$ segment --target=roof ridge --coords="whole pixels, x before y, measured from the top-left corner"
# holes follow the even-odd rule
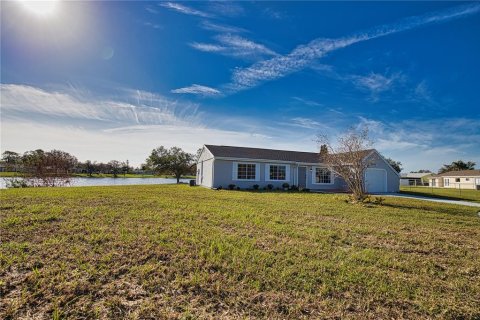
[[[316,152],[301,151],[291,150],[274,149],[266,148],[248,147],[238,146],[220,145],[216,145],[206,144],[204,145],[208,148],[209,146],[216,147],[224,147],[233,148],[252,149],[262,150],[275,151],[287,152],[302,153],[313,154],[318,155],[320,151]],[[373,148],[370,148],[368,149],[362,150],[359,152],[367,152],[372,151],[377,149]]]
[[[319,152],[300,151],[292,150],[274,149],[267,148],[249,147],[238,146],[222,145],[217,145],[205,144],[206,147],[210,146],[217,147],[223,147],[236,148],[251,149],[266,150],[273,151],[290,152],[301,153],[318,154]]]

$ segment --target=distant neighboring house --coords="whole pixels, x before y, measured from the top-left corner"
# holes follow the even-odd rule
[[[400,176],[400,185],[403,186],[421,186],[428,185],[428,178],[433,174],[431,173],[415,173],[409,172],[411,173],[402,173]]]
[[[429,186],[434,187],[446,188],[467,189],[473,189],[480,190],[480,170],[463,170],[459,171],[451,171],[440,174],[432,175],[429,179]]]
[[[198,185],[210,188],[227,188],[231,184],[243,189],[251,188],[256,184],[263,188],[270,184],[275,188],[281,188],[284,183],[314,190],[346,191],[347,187],[343,179],[330,170],[327,166],[321,163],[319,153],[277,150],[229,146],[204,145],[197,164],[196,181]],[[373,193],[380,192],[399,192],[399,175],[375,149],[364,150],[366,160],[371,161],[372,165],[366,170],[365,183],[367,192]]]

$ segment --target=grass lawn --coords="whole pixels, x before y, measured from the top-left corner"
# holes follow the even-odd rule
[[[467,201],[480,202],[480,190],[467,190],[453,189],[441,188],[421,187],[401,186],[401,193],[417,195],[426,196],[456,200],[463,200]]]
[[[120,178],[171,178],[175,178],[174,176],[170,175],[162,175],[142,174],[118,174],[117,176]],[[87,173],[80,173],[78,174],[73,174],[74,178],[75,177],[94,178],[113,178],[113,174],[94,174],[90,177]],[[19,172],[0,172],[0,177],[14,177],[19,176],[20,178],[23,174]],[[182,176],[182,179],[195,179],[195,176],[191,176],[187,175],[188,176]]]
[[[16,172],[0,172],[0,177],[13,177],[22,176],[22,173]]]
[[[475,208],[397,198],[387,198],[383,205],[349,205],[344,202],[345,195],[294,193],[262,193],[230,191],[213,191],[198,187],[169,185],[165,186],[135,186],[15,189],[1,191],[0,218],[0,318],[129,318],[134,319],[191,318],[336,318],[381,319],[400,318],[437,318],[480,319],[480,221]]]
[[[123,174],[121,173],[116,176],[119,178],[169,178],[174,179],[175,177],[171,175],[164,175],[142,174]],[[82,173],[73,175],[76,177],[93,178],[112,178],[115,176],[112,174],[93,174],[92,177],[85,173]],[[181,179],[195,179],[195,176],[182,176]]]

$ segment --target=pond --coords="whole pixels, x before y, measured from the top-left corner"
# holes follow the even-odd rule
[[[73,178],[70,187],[99,186],[131,185],[144,185],[167,184],[176,184],[176,179],[162,178]],[[0,189],[5,189],[8,178],[0,178]],[[180,183],[188,183],[190,179],[180,179]]]

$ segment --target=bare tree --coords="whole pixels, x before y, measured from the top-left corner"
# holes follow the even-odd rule
[[[47,187],[62,186],[70,184],[71,180],[71,174],[78,162],[75,157],[66,152],[58,150],[53,150],[46,152],[40,149],[32,151],[28,151],[24,153],[21,160],[24,168],[24,178],[26,185],[36,187]]]
[[[338,137],[336,143],[331,143],[327,135],[318,135],[318,142],[323,145],[321,155],[320,161],[328,166],[332,171],[343,179],[347,185],[351,193],[351,201],[355,203],[363,201],[366,197],[365,184],[365,174],[366,170],[372,163],[366,159],[373,144],[368,134],[368,127],[362,127],[364,128],[350,129],[344,134]]]

